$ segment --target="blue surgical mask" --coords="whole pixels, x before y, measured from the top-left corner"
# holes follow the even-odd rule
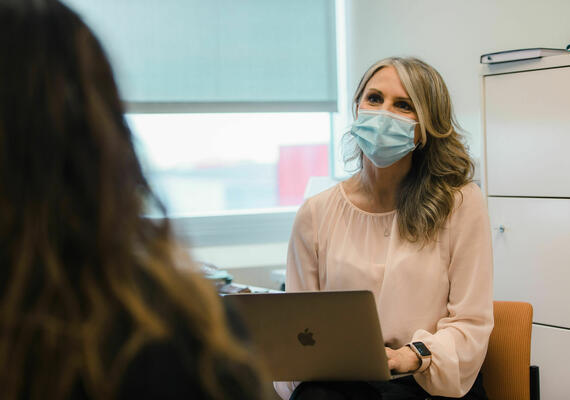
[[[383,110],[359,110],[358,117],[353,123],[351,127],[351,133],[356,139],[357,143],[366,156],[376,167],[383,168],[390,166],[401,159],[416,148],[414,141],[414,133],[417,122],[411,119]]]

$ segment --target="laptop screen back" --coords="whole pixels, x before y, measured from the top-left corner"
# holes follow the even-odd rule
[[[334,291],[332,292],[311,292],[225,295],[222,299],[240,312],[256,348],[268,369],[270,378],[277,381],[307,380],[390,380],[383,341],[374,298],[370,291]]]

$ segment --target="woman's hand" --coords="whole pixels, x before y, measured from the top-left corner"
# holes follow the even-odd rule
[[[385,348],[388,359],[388,366],[390,370],[399,373],[405,373],[412,372],[416,370],[420,367],[420,361],[416,354],[407,346],[404,346],[396,350],[394,350],[388,347]]]

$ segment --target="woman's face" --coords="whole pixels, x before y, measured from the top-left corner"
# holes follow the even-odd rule
[[[391,112],[418,121],[418,118],[413,104],[402,84],[394,66],[385,66],[375,73],[367,83],[365,87],[357,110],[382,110]],[[414,142],[417,143],[421,135],[418,123],[415,128],[415,135]]]

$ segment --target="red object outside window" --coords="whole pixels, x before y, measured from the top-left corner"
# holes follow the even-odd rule
[[[329,176],[329,152],[327,143],[310,145],[280,146],[279,152],[278,171],[278,189],[279,193],[278,200],[280,206],[298,205],[302,203],[304,194],[308,181],[311,176]]]

